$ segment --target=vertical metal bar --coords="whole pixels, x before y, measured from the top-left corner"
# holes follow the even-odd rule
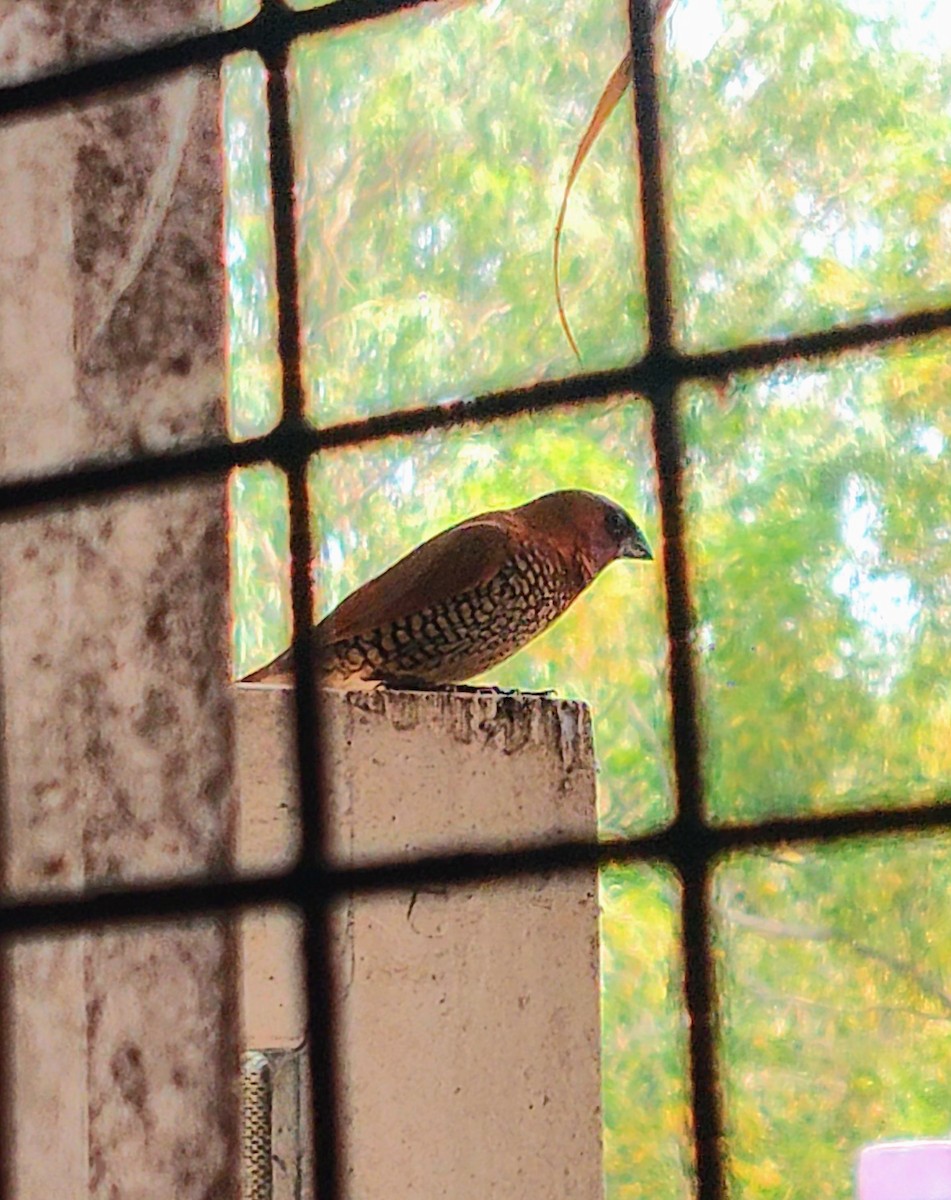
[[[303,916],[308,1022],[308,1050],[312,1089],[311,1128],[315,1159],[315,1187],[319,1200],[337,1200],[340,1189],[334,989],[330,898],[320,883],[321,872],[327,868],[326,793],[320,767],[321,719],[315,682],[312,639],[313,605],[311,574],[313,551],[306,451],[294,449],[294,434],[305,426],[306,417],[301,368],[293,147],[287,79],[288,45],[285,26],[290,15],[277,0],[266,0],[261,13],[274,24],[274,48],[263,55],[268,73],[267,92],[270,164],[276,258],[279,351],[282,365],[282,427],[289,437],[285,466],[289,491],[295,712],[298,778],[300,792],[301,844],[295,895]]]
[[[0,1200],[13,1200],[16,1194],[15,1155],[13,1132],[14,1093],[14,1079],[11,1067],[14,1049],[12,1038],[12,1020],[14,1015],[12,1000],[12,970],[13,940],[5,937],[0,942],[0,1132]]]
[[[632,71],[637,134],[649,341],[648,356],[656,372],[650,391],[663,537],[663,556],[669,649],[671,712],[677,791],[678,868],[681,875],[685,1002],[689,1017],[690,1087],[699,1200],[721,1200],[725,1195],[721,1102],[718,1079],[716,1024],[717,1011],[708,897],[710,850],[705,834],[700,726],[695,667],[692,652],[692,603],[686,551],[683,500],[683,448],[676,388],[667,368],[673,352],[673,323],[662,142],[654,41],[657,6],[650,0],[630,0]]]
[[[718,1200],[726,1195],[721,1094],[718,1081],[717,996],[712,951],[712,934],[709,898],[710,874],[710,849],[703,812],[704,789],[696,673],[692,653],[692,601],[689,583],[683,511],[683,448],[673,387],[661,384],[654,399],[653,434],[658,473],[662,522],[670,672],[669,682],[678,803],[675,825],[682,890],[681,913],[685,1001],[689,1017],[690,1086],[699,1200]]]
[[[661,355],[668,353],[672,345],[672,312],[664,187],[663,152],[659,122],[659,105],[654,50],[655,0],[630,0],[632,74],[639,163],[639,176],[650,353]]]
[[[13,967],[14,939],[0,930],[0,1200],[12,1200],[16,1190],[14,1146],[13,1142],[14,1074],[12,1067],[14,1050],[13,1037]],[[7,813],[8,793],[8,779],[6,738],[5,695],[2,675],[0,675],[0,898],[6,899],[10,851]]]
[[[688,826],[691,837],[702,836],[704,822],[703,801],[704,793],[696,670],[693,657],[693,603],[690,585],[684,514],[683,471],[684,449],[674,386],[661,381],[652,395],[653,413],[652,430],[656,461],[663,540],[663,559],[667,612],[672,727],[678,794],[678,821]]]
[[[682,936],[684,947],[685,999],[689,1017],[689,1048],[691,1103],[699,1200],[722,1200],[727,1194],[725,1174],[722,1106],[719,1079],[717,1024],[718,1008],[711,942],[710,863],[705,851],[696,860],[682,868],[683,893],[681,910]]]

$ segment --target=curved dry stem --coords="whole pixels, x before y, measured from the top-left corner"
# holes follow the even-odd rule
[[[570,193],[576,178],[592,146],[631,82],[632,55],[628,53],[612,74],[599,99],[594,112],[576,151],[568,176],[554,232],[553,259],[555,292],[558,314],[565,335],[577,359],[581,363],[581,355],[571,330],[564,307],[560,282],[560,242]]]

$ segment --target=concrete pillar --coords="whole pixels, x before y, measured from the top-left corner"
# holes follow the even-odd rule
[[[488,1197],[599,1200],[602,1188],[597,880],[593,870],[569,876],[396,895],[344,898],[338,910],[344,1145],[349,1195],[355,1200],[483,1200]],[[341,863],[429,851],[506,847],[541,838],[596,835],[595,779],[589,715],[581,703],[474,693],[327,693],[332,822]],[[243,933],[244,1040],[248,1047],[273,1051],[276,1135],[274,1200],[297,1195],[301,1140],[288,1137],[288,1119],[296,1113],[299,1059],[287,1053],[304,1040],[297,927],[292,916],[270,912],[248,916]],[[293,849],[295,810],[291,701],[285,687],[246,685],[238,688],[236,739],[240,798],[239,857],[242,866],[264,869],[285,863]]]
[[[4,521],[0,546],[0,655],[4,885],[13,892],[30,893],[205,871],[228,863],[233,832],[228,589],[224,479],[45,509]],[[221,173],[218,78],[205,70],[48,114],[5,122],[0,134],[0,473],[9,478],[188,441],[225,430]],[[49,1196],[226,1197],[236,1194],[237,1125],[234,944],[220,922],[193,923],[21,942],[3,960],[9,983],[2,1033],[13,1081],[1,1159],[17,1200],[47,1200]],[[0,28],[0,62],[14,75],[168,35],[168,6],[114,3],[64,6],[56,0],[27,0]],[[217,21],[218,0],[177,0],[173,19],[189,29]]]

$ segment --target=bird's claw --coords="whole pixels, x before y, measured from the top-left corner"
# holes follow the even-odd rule
[[[394,682],[380,682],[380,690],[399,691],[415,691],[445,693],[450,692],[460,692],[470,694],[510,696],[531,696],[551,699],[555,694],[555,689],[545,689],[537,691],[498,687],[494,685],[440,684],[411,680],[402,680]]]

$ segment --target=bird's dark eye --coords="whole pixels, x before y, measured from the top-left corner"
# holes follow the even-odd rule
[[[611,538],[617,540],[624,536],[629,531],[628,527],[629,523],[624,514],[614,509],[610,509],[606,514],[605,521],[605,527],[608,534]]]

